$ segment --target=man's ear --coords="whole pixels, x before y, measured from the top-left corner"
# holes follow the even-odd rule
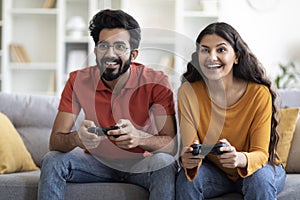
[[[131,61],[135,60],[137,58],[138,54],[139,53],[137,49],[135,49],[131,51]]]

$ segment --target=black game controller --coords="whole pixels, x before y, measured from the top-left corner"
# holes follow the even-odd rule
[[[101,127],[90,127],[88,128],[88,132],[93,133],[99,136],[114,136],[112,137],[117,138],[124,134],[113,135],[109,135],[106,133],[110,130],[115,130],[120,129],[120,126],[112,126],[107,128]]]
[[[191,146],[193,149],[192,153],[193,155],[197,155],[201,154],[202,155],[206,155],[210,153],[215,155],[219,155],[225,153],[224,151],[220,151],[220,147],[226,147],[229,145],[225,143],[219,143],[214,145],[204,144],[192,144]]]

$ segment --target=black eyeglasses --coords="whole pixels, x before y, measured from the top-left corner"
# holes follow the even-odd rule
[[[114,52],[118,55],[121,55],[126,53],[129,48],[125,43],[121,42],[116,42],[111,45],[109,43],[105,42],[99,42],[98,44],[97,42],[96,48],[98,52],[103,53],[107,52],[111,46],[112,47],[113,47]]]

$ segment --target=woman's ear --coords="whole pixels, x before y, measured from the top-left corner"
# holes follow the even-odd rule
[[[138,54],[139,53],[137,49],[135,49],[131,51],[131,61],[135,60],[137,58]]]

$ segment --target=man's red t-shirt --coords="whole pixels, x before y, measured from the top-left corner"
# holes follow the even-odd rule
[[[155,115],[175,115],[173,91],[168,78],[163,72],[155,70],[138,63],[132,63],[130,67],[131,71],[130,76],[124,87],[120,90],[118,94],[107,87],[100,78],[100,72],[97,66],[93,66],[72,72],[71,73],[63,91],[58,110],[65,112],[69,112],[74,114],[78,114],[82,108],[86,119],[94,121],[96,126],[109,127],[116,124],[119,119],[128,119],[136,128],[154,135],[160,131],[156,129],[154,118]],[[143,149],[137,147],[128,151],[121,149],[114,145],[110,140],[101,142],[96,151],[97,153],[109,158],[130,157],[137,153],[144,153]]]

